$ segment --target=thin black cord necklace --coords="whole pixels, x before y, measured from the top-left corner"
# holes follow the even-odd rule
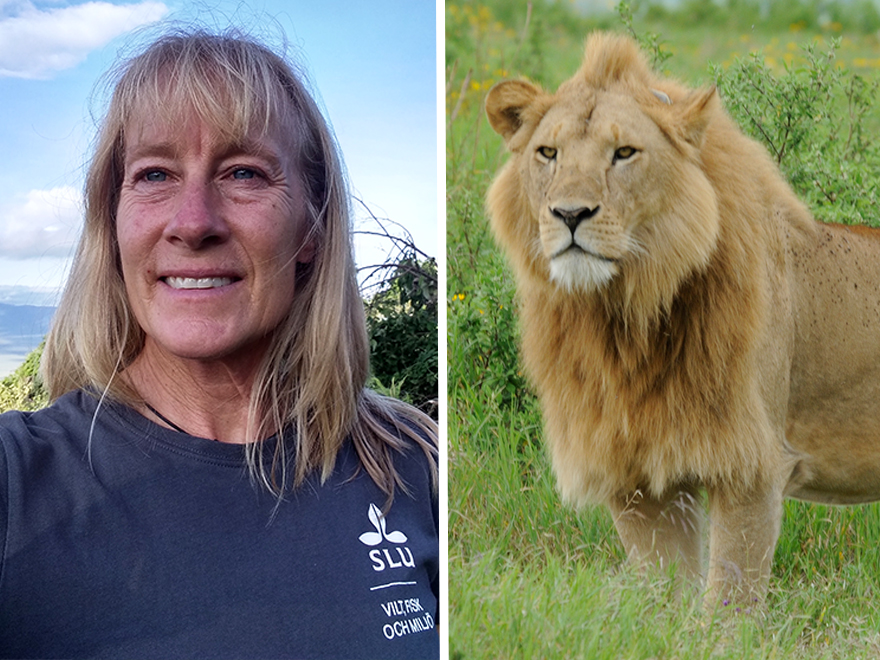
[[[192,435],[170,420],[163,415],[157,410],[153,406],[146,402],[144,402],[147,408],[158,418],[174,430],[187,435]]]

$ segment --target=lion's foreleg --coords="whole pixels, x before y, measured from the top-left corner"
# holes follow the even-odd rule
[[[748,494],[733,494],[729,489],[718,487],[708,489],[710,522],[709,569],[707,583],[707,605],[712,606],[732,604],[750,606],[763,601],[767,589],[773,555],[780,531],[782,515],[783,497],[781,488],[769,487],[755,490]]]
[[[666,571],[674,564],[678,575],[689,581],[698,581],[702,571],[702,530],[704,515],[702,501],[698,490],[689,484],[670,489],[659,498],[642,491],[612,501],[609,505],[618,532],[631,562],[642,568]]]

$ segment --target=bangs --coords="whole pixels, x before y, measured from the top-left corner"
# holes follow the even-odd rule
[[[115,91],[110,113],[116,121],[119,136],[133,117],[151,117],[170,125],[187,126],[181,118],[194,117],[210,126],[229,144],[245,143],[249,137],[261,137],[272,129],[299,132],[299,113],[295,102],[297,82],[291,78],[286,65],[275,55],[257,44],[204,33],[196,38],[168,36],[132,62],[119,81]]]

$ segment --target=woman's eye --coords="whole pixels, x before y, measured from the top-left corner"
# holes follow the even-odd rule
[[[634,148],[629,146],[625,146],[619,148],[615,151],[613,161],[624,160],[628,159],[634,155],[638,151]]]
[[[257,173],[253,170],[248,168],[239,168],[233,171],[232,175],[234,179],[245,180],[253,179],[257,177]]]
[[[142,178],[146,181],[151,182],[163,182],[167,180],[167,175],[165,172],[158,170],[152,170],[144,173]]]
[[[537,151],[544,158],[548,160],[552,160],[556,157],[557,153],[557,149],[552,147],[544,146],[540,146]]]

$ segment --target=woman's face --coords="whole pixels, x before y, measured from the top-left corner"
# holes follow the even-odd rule
[[[311,261],[314,249],[307,236],[303,188],[288,143],[272,132],[232,146],[206,123],[194,118],[176,125],[140,118],[125,126],[124,178],[120,193],[116,229],[123,275],[130,305],[147,338],[145,350],[159,349],[178,358],[209,360],[252,353],[258,359],[268,338],[288,311],[294,296],[296,264]]]

